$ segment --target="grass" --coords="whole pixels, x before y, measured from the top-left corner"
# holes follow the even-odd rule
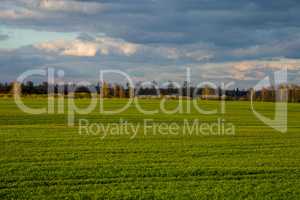
[[[284,134],[277,132],[256,119],[250,109],[248,102],[226,102],[226,114],[203,115],[198,113],[193,108],[190,114],[184,113],[171,115],[160,113],[148,116],[140,114],[133,106],[123,113],[112,115],[102,115],[96,110],[87,115],[77,115],[75,127],[67,127],[67,114],[49,114],[33,115],[25,114],[17,108],[12,99],[0,99],[0,199],[151,199],[285,199],[300,199],[300,104],[288,104],[288,132]],[[236,134],[232,136],[170,135],[150,134],[144,135],[142,129],[134,139],[129,139],[128,135],[110,135],[102,140],[99,135],[78,135],[78,119],[85,118],[91,122],[107,124],[117,122],[121,118],[135,124],[142,123],[145,118],[151,118],[156,122],[177,123],[181,124],[184,119],[192,120],[198,119],[202,122],[214,122],[221,117],[229,123],[233,123],[236,128]],[[274,103],[256,103],[255,108],[267,116],[273,116]],[[159,107],[159,100],[140,100],[141,106],[146,109],[154,109]],[[45,99],[33,99],[27,98],[24,102],[32,107],[43,107],[47,103]],[[105,100],[106,109],[122,106],[125,100]],[[219,108],[219,101],[202,101],[201,106],[207,109]],[[86,106],[89,101],[85,99],[79,99],[76,104],[82,107]],[[171,100],[166,103],[169,108],[174,108],[178,102]]]

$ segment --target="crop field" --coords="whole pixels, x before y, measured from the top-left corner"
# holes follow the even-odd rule
[[[190,112],[186,112],[171,114],[165,114],[160,110],[155,114],[146,115],[139,112],[136,107],[132,106],[125,111],[118,114],[101,114],[97,107],[93,112],[75,116],[75,125],[71,128],[67,123],[68,119],[67,112],[59,114],[45,114],[33,115],[22,112],[15,104],[13,99],[0,99],[0,199],[159,199],[300,199],[300,104],[288,104],[288,133],[280,133],[269,127],[256,118],[250,108],[249,102],[226,102],[226,109],[224,113],[219,112],[210,115],[200,114],[192,107]],[[150,127],[146,133],[142,127],[134,136],[130,131],[125,134],[108,134],[103,137],[103,131],[98,133],[88,133],[85,129],[81,130],[79,126],[80,119],[85,119],[85,123],[106,125],[114,123],[120,123],[121,119],[135,125],[144,125],[145,119],[151,119],[152,123],[179,124],[179,134],[161,134]],[[235,135],[209,135],[197,134],[195,130],[192,134],[184,134],[183,128],[185,120],[192,122],[196,119],[204,123],[213,123],[220,119],[235,126]],[[258,102],[255,105],[256,110],[268,117],[274,116],[274,103]],[[26,98],[24,101],[27,106],[38,108],[47,106],[47,98]],[[159,108],[159,100],[140,100],[140,106],[147,111]],[[105,101],[105,109],[111,109],[119,107],[125,104],[126,100],[118,99],[110,99]],[[219,109],[219,101],[202,101],[198,103],[204,110]],[[79,107],[84,107],[89,104],[89,99],[79,99],[75,101]],[[174,108],[177,104],[177,100],[170,100],[166,102],[168,108]]]

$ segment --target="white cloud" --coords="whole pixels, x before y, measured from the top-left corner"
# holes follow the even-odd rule
[[[204,64],[200,65],[191,65],[192,69],[198,70],[200,75],[205,78],[219,79],[226,78],[237,80],[260,80],[269,71],[275,71],[280,70],[286,67],[289,70],[300,70],[300,59],[296,59],[278,58],[279,59],[267,60],[250,60],[233,62],[211,63]]]
[[[295,70],[300,69],[300,60],[298,59],[293,59],[279,58],[281,59],[267,60],[263,60],[245,61],[233,63],[233,69],[243,72],[251,70],[266,69],[279,70],[285,67],[290,70]]]
[[[50,42],[45,42],[35,45],[36,48],[44,50],[47,52],[53,52],[58,53],[61,55],[75,56],[79,56],[88,57],[95,56],[97,52],[97,45],[93,43],[89,42],[83,42],[79,40],[67,41],[61,40],[58,40]]]
[[[110,52],[114,53],[128,56],[132,55],[136,53],[139,47],[139,45],[138,44],[130,43],[120,39],[118,39],[107,37],[97,37],[95,41],[98,45],[99,50],[101,54],[106,55],[110,53]]]
[[[152,46],[142,45],[125,41],[121,39],[102,36],[94,39],[88,40],[83,39],[65,40],[58,40],[40,43],[35,46],[36,48],[50,52],[55,52],[61,55],[76,56],[96,56],[98,52],[98,54],[105,55],[111,55],[109,54],[117,55],[130,56],[134,55],[138,52],[145,55],[152,55],[158,58],[165,58],[173,60],[180,59],[188,59],[196,61],[207,61],[213,58],[213,54],[207,51],[203,50],[194,51],[185,49],[181,50],[172,47],[156,46]]]
[[[87,57],[96,56],[98,53],[103,55],[114,54],[129,56],[135,54],[138,48],[138,45],[131,43],[129,43],[119,39],[115,39],[107,37],[99,37],[92,41],[85,41],[77,39],[73,40],[59,40],[47,42],[39,43],[33,47],[49,52],[53,52],[57,53],[61,55],[74,56],[78,56]]]

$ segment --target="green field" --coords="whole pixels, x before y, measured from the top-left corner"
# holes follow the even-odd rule
[[[147,116],[140,114],[133,106],[123,113],[112,115],[101,115],[97,110],[87,115],[76,116],[76,122],[74,127],[67,127],[67,114],[49,114],[33,115],[25,114],[17,108],[12,99],[0,99],[0,199],[151,199],[300,199],[300,104],[289,104],[288,111],[288,132],[284,134],[275,131],[256,119],[249,107],[249,102],[226,102],[226,114],[201,115],[193,109],[191,113],[174,114],[170,115],[161,113]],[[179,135],[144,134],[142,129],[133,140],[127,135],[109,135],[103,139],[98,135],[80,135],[78,131],[78,120],[84,118],[96,123],[108,124],[118,122],[122,119],[134,124],[143,123],[143,119],[150,118],[156,122],[177,123],[182,125],[184,119],[191,120],[198,119],[202,122],[213,122],[221,117],[236,126],[236,134],[232,136],[225,136]],[[256,109],[267,116],[273,116],[274,103],[256,103]],[[141,106],[148,110],[159,107],[159,100],[141,100]],[[28,99],[24,102],[32,107],[42,107],[46,105],[46,99]],[[107,100],[105,104],[106,109],[120,107],[126,100]],[[206,108],[218,108],[219,102],[215,101],[204,101],[200,104]],[[88,104],[89,100],[77,100],[77,104],[83,107]],[[170,108],[178,104],[174,99],[167,102]]]

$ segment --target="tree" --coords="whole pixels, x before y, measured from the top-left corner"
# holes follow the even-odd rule
[[[119,97],[121,98],[125,98],[126,97],[124,88],[121,86],[120,85],[119,92]]]
[[[11,91],[13,95],[21,95],[21,86],[19,82],[16,81],[12,83],[12,90]]]
[[[102,98],[108,98],[109,94],[109,87],[107,83],[105,82],[103,82],[102,85],[100,94]]]
[[[202,91],[202,97],[207,100],[209,95],[210,95],[210,90],[208,86],[205,86]]]

